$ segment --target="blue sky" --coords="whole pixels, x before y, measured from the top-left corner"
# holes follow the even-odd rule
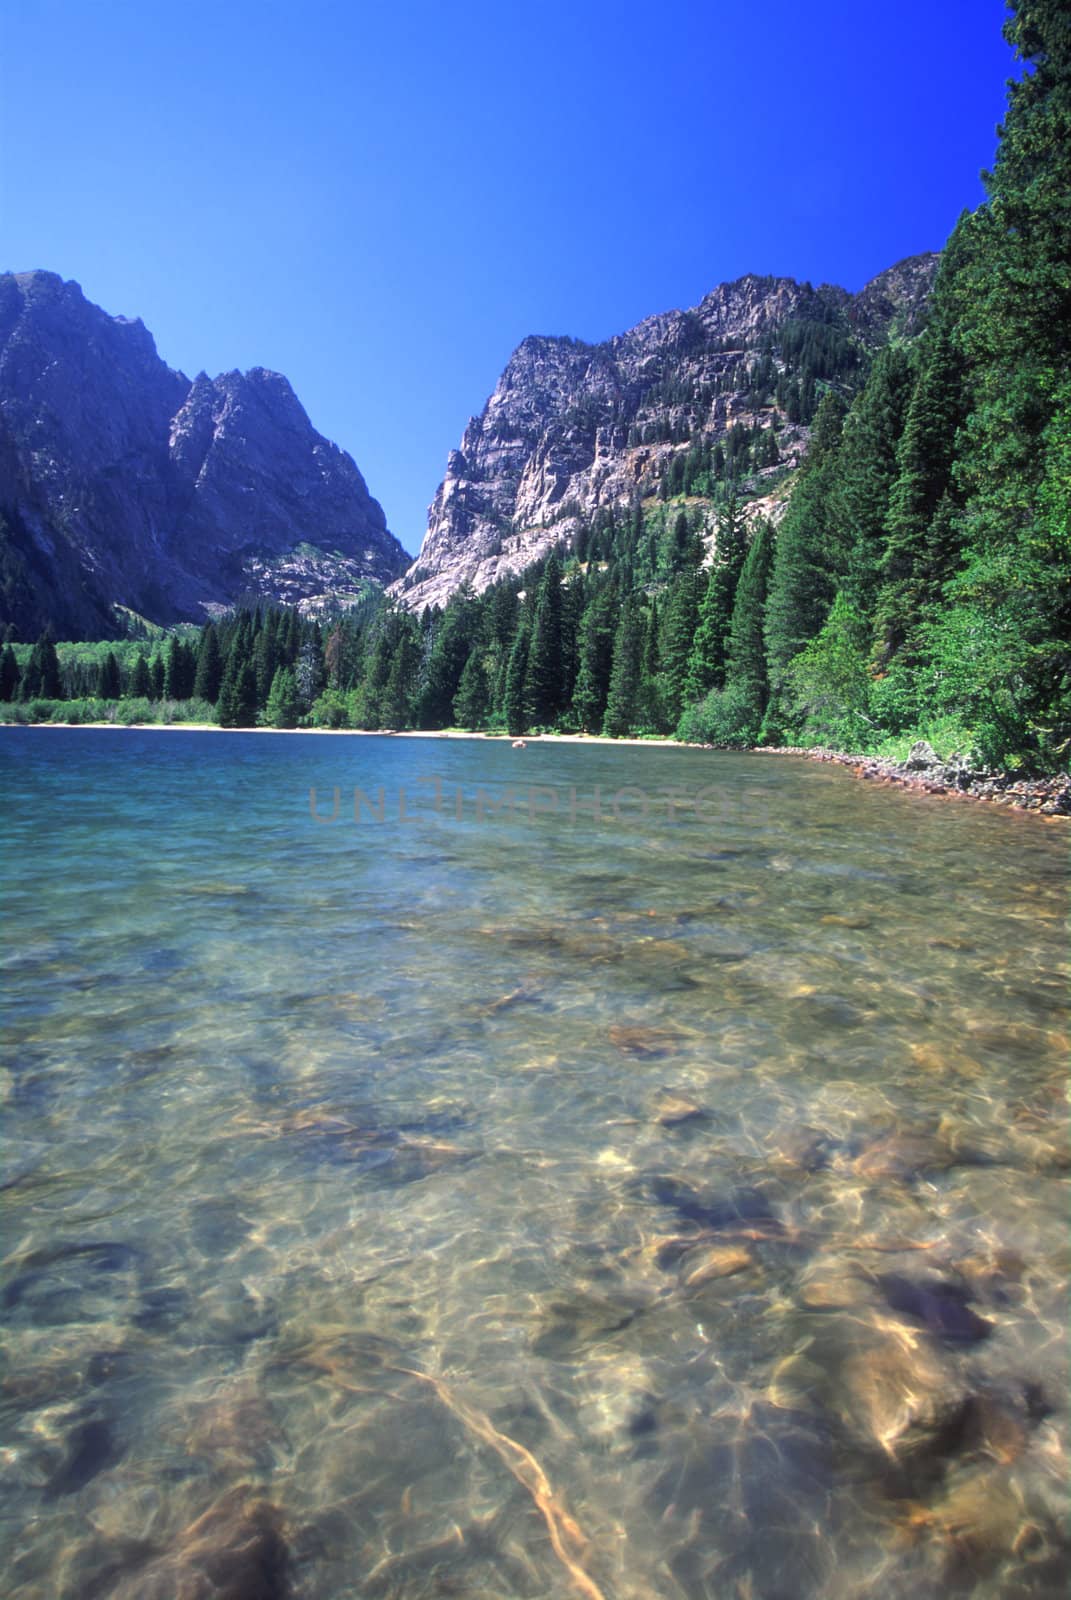
[[[190,374],[264,365],[286,373],[317,427],[353,454],[404,546],[415,552],[448,451],[486,397],[513,347],[531,331],[602,339],[657,311],[694,304],[717,283],[751,270],[840,283],[853,290],[902,256],[940,247],[960,211],[982,199],[979,169],[991,161],[1013,57],[1002,39],[1000,0],[942,0],[926,6],[862,0],[664,0],[560,0],[451,3],[278,0],[20,0],[0,7],[0,270],[44,267],[76,280],[108,312],[144,317],[165,360]]]

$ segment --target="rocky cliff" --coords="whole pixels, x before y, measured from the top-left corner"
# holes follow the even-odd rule
[[[78,286],[49,272],[0,276],[0,619],[28,638],[49,623],[59,636],[106,636],[116,633],[115,605],[156,621],[203,620],[215,610],[250,595],[313,608],[357,593],[366,579],[389,582],[408,561],[352,459],[314,430],[286,378],[263,369],[190,379],[163,363],[143,322],[110,316],[86,300]]]
[[[853,295],[840,288],[749,276],[715,289],[694,309],[657,315],[605,343],[593,345],[558,337],[529,337],[517,348],[480,415],[471,419],[429,509],[428,528],[418,558],[394,590],[411,609],[442,603],[465,580],[479,592],[504,574],[521,570],[556,544],[568,544],[581,524],[604,506],[623,506],[664,492],[674,457],[748,441],[738,479],[741,492],[754,499],[773,495],[807,442],[807,422],[824,386],[849,391],[862,376],[868,354],[894,333],[914,331],[933,280],[938,256],[924,255],[900,262]]]

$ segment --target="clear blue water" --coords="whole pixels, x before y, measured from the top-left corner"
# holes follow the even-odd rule
[[[1067,1423],[1066,824],[870,786],[808,762],[671,749],[164,731],[3,729],[5,990],[2,1454],[4,1595],[14,1597],[582,1595],[588,1600],[1063,1594]]]

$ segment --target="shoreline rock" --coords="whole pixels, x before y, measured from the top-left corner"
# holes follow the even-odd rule
[[[988,801],[1047,816],[1071,817],[1071,776],[1063,773],[1029,780],[1012,773],[973,767],[958,753],[943,761],[926,741],[917,741],[904,762],[897,763],[887,758],[837,751],[823,747],[755,747],[754,753],[799,756],[848,767],[856,776],[873,781],[894,783],[929,794]]]

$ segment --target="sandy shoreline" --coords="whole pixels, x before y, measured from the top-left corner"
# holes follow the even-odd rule
[[[768,746],[727,752],[757,756],[793,757],[845,767],[855,778],[895,784],[916,794],[936,798],[982,801],[1049,819],[1067,820],[1071,813],[1071,779],[1062,776],[1027,781],[1009,773],[979,775],[963,785],[949,783],[943,773],[914,770],[886,758],[814,748]],[[59,729],[84,728],[117,731],[207,732],[220,734],[307,735],[338,737],[387,737],[401,739],[468,740],[513,744],[518,742],[508,734],[442,730],[275,729],[269,728],[232,729],[204,723],[47,723],[0,723],[0,727],[27,727]],[[525,734],[522,745],[554,744],[715,751],[718,747],[663,738],[611,738],[597,734]]]
[[[218,725],[186,722],[121,724],[104,722],[67,723],[62,722],[17,723],[0,723],[0,728],[27,727],[54,729],[86,728],[119,731],[192,731],[224,734],[303,735],[354,737],[387,737],[403,739],[472,740],[513,744],[517,742],[512,735],[458,730],[375,730],[308,728],[280,729],[263,727],[247,728],[223,728]],[[524,734],[523,745],[542,743],[591,744],[608,746],[712,750],[714,747],[666,738],[615,738],[586,734],[548,734]]]

